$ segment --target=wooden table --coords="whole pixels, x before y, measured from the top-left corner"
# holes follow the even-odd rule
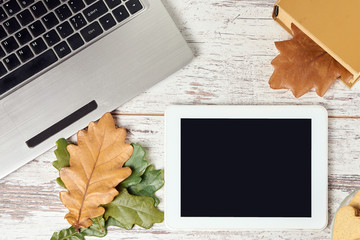
[[[119,126],[129,129],[128,141],[142,144],[147,150],[149,159],[158,168],[164,168],[164,112],[167,106],[174,104],[232,104],[236,105],[249,104],[320,104],[329,110],[329,224],[333,218],[336,210],[343,198],[360,185],[360,108],[360,83],[350,90],[338,80],[323,98],[319,98],[313,91],[296,100],[289,90],[271,90],[267,84],[273,70],[270,62],[278,53],[274,45],[274,41],[290,39],[290,35],[271,19],[272,8],[275,0],[164,0],[164,3],[196,56],[191,64],[119,108],[113,113]],[[54,181],[58,174],[51,164],[55,157],[52,149],[15,172],[0,180],[0,239],[49,239],[53,233],[69,226],[63,216],[68,212],[59,200],[58,194],[61,189]],[[131,231],[111,228],[105,239],[175,239],[227,239],[287,239],[291,240],[298,239],[330,239],[330,228],[317,232],[248,232],[234,231],[198,232],[190,231],[180,232],[168,230],[164,223],[155,225],[150,231],[136,227]],[[160,198],[164,197],[163,189],[157,193]],[[159,207],[164,208],[163,201]]]

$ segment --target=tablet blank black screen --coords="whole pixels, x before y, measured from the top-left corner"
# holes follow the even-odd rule
[[[181,119],[181,216],[186,217],[311,217],[311,119]]]

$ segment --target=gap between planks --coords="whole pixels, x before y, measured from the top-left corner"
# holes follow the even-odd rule
[[[112,115],[117,116],[134,116],[151,117],[163,117],[166,115],[163,113],[123,113],[115,111],[116,112],[112,112]],[[360,119],[360,116],[328,116],[329,119]]]
[[[151,117],[163,117],[166,115],[163,113],[123,113],[115,111],[115,112],[110,113],[114,116],[134,116]]]
[[[337,119],[360,119],[360,116],[328,116],[328,118]]]

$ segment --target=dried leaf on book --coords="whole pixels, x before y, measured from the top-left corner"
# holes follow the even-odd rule
[[[275,44],[280,53],[271,63],[274,67],[274,72],[269,81],[270,87],[274,89],[291,89],[295,97],[300,97],[310,90],[314,88],[319,96],[323,96],[336,79],[340,78],[345,82],[347,82],[353,78],[353,75],[347,70],[303,32],[292,23],[292,30],[294,35],[293,39],[285,41],[277,42]]]
[[[77,135],[78,145],[68,145],[67,149],[70,154],[69,167],[63,167],[60,171],[60,176],[68,191],[64,191],[60,192],[60,198],[63,203],[70,211],[65,217],[72,226],[77,230],[88,227],[93,223],[91,219],[103,215],[106,210],[99,205],[104,205],[109,203],[119,194],[115,188],[118,184],[131,175],[131,169],[128,167],[123,167],[124,163],[129,159],[133,152],[133,147],[129,144],[125,144],[126,130],[122,128],[116,128],[114,121],[110,113],[107,113],[96,123],[91,122],[88,127],[88,131],[79,131]]]

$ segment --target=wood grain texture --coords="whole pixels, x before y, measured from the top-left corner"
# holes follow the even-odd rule
[[[295,99],[290,91],[269,89],[268,80],[272,73],[271,61],[278,53],[273,42],[291,37],[271,19],[271,14],[274,0],[164,0],[164,3],[197,57],[186,67],[122,106],[113,113],[118,124],[128,129],[128,141],[140,144],[146,148],[149,160],[158,168],[164,168],[164,112],[167,106],[177,104],[317,104],[325,106],[329,111],[329,223],[333,218],[336,210],[343,199],[352,191],[360,186],[360,97],[359,84],[350,90],[339,81],[334,84],[323,99],[312,92],[299,99]],[[61,188],[56,185],[55,178],[59,175],[51,163],[55,158],[53,148],[0,181],[0,239],[8,240],[19,239],[50,239],[53,232],[69,227],[64,217],[67,211],[61,204],[58,195]],[[118,239],[169,240],[188,239],[221,240],[244,239],[295,240],[330,239],[330,225],[324,231],[314,232],[272,232],[268,231],[254,232],[228,231],[203,232],[189,231],[170,231],[163,223],[154,225],[153,229],[145,230],[137,227],[132,231],[111,228],[108,235],[103,239]],[[164,199],[164,192],[162,188],[157,195]],[[164,210],[163,201],[159,207]]]

